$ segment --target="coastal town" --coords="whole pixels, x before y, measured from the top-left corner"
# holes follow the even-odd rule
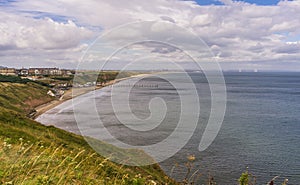
[[[75,74],[75,70],[61,69],[55,67],[53,68],[22,68],[18,69],[16,68],[0,67],[0,74],[5,75],[21,76],[26,77],[31,77],[31,78],[43,76],[69,76]]]
[[[72,79],[74,74],[75,74],[75,70],[64,69],[60,69],[56,67],[50,68],[19,68],[21,69],[16,68],[0,67],[0,75],[8,76],[12,76],[9,78],[17,77],[42,83],[52,88],[48,91],[48,95],[59,98],[64,95],[65,91],[69,89],[69,88],[73,86],[71,80]]]
[[[47,90],[44,94],[53,100],[49,103],[36,107],[28,112],[27,117],[34,118],[43,113],[47,110],[65,101],[88,92],[105,86],[110,85],[119,80],[115,78],[125,78],[137,73],[130,73],[126,72],[121,74],[116,71],[96,71],[86,70],[76,71],[76,79],[74,82],[75,70],[54,68],[22,68],[20,69],[4,67],[0,67],[0,82],[8,83],[7,82],[15,84],[16,83],[26,84],[31,83],[44,86]]]
[[[108,85],[112,83],[117,78],[122,78],[131,76],[138,73],[134,72],[126,72],[120,73],[116,71],[102,71],[80,70],[76,71],[72,69],[62,69],[55,67],[49,67],[41,68],[43,67],[33,68],[12,68],[0,66],[0,81],[5,82],[16,82],[14,81],[22,82],[26,82],[30,81],[34,82],[50,87],[48,95],[55,97],[60,98],[64,95],[66,91],[72,88],[81,89],[93,87],[100,87]],[[76,72],[76,82],[73,81]]]

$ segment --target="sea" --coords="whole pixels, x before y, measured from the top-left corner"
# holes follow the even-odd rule
[[[273,178],[277,176],[276,183],[280,184],[287,178],[290,185],[300,185],[300,73],[286,72],[224,72],[224,76],[226,88],[226,107],[224,119],[216,137],[210,146],[204,151],[198,151],[199,144],[209,119],[212,109],[211,89],[205,74],[198,72],[189,72],[188,74],[196,88],[200,106],[197,126],[193,131],[189,140],[177,153],[158,163],[167,174],[180,182],[187,176],[187,164],[189,155],[195,155],[195,160],[191,162],[191,172],[187,177],[195,177],[195,184],[206,184],[208,177],[212,177],[218,184],[230,185],[237,184],[242,172],[248,171],[258,184],[266,184]],[[180,89],[180,94],[177,88],[169,80],[178,84],[183,88],[189,87],[183,79],[186,74],[176,73],[166,73],[159,77],[153,76],[140,77],[137,83],[133,85],[133,79],[128,79],[113,85],[121,89],[132,85],[128,100],[131,112],[122,111],[123,101],[115,101],[112,106],[112,86],[107,87],[88,93],[65,102],[41,115],[36,120],[46,125],[53,125],[71,132],[80,134],[74,114],[73,105],[83,105],[82,112],[90,110],[90,105],[84,105],[92,99],[102,122],[103,127],[85,127],[85,135],[90,133],[92,137],[95,129],[107,129],[116,139],[133,146],[144,146],[156,144],[167,138],[175,130],[180,114],[183,97],[192,98],[189,89]],[[133,131],[132,127],[123,124],[115,114],[119,114],[129,122],[135,123],[137,118],[143,120],[149,117],[154,104],[150,106],[152,98],[159,98],[159,102],[163,99],[166,110],[166,115],[159,125],[151,126],[147,125],[143,131]],[[113,145],[115,141],[105,135],[98,134],[98,138]],[[91,122],[97,125],[97,120],[93,116],[87,118]],[[186,132],[184,129],[176,131]],[[152,121],[148,124],[157,124]],[[156,108],[161,111],[161,106]],[[191,112],[196,111],[189,108]],[[167,80],[161,76],[166,76]],[[116,111],[115,107],[119,107]]]

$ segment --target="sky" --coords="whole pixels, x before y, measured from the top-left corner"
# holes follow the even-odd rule
[[[83,55],[96,38],[117,28],[122,25],[134,22],[153,21],[165,22],[167,24],[151,25],[148,30],[141,27],[121,32],[110,42],[122,41],[124,43],[130,41],[129,37],[144,39],[166,39],[161,36],[170,34],[174,40],[182,40],[181,48],[188,48],[188,53],[200,53],[201,47],[192,38],[184,37],[179,28],[183,28],[201,38],[212,54],[212,58],[218,62],[224,70],[235,70],[239,69],[254,70],[267,70],[300,71],[300,0],[246,0],[242,1],[224,0],[199,0],[195,1],[171,0],[133,0],[129,1],[117,0],[87,0],[83,1],[79,0],[0,0],[0,66],[15,67],[47,67],[76,68],[81,60]],[[138,46],[132,47],[131,51],[148,51],[155,57],[162,56],[179,58],[180,50],[142,42]],[[90,57],[100,61],[108,53],[114,52],[109,48],[98,48],[99,55]],[[153,29],[154,25],[156,33],[159,29],[159,36],[153,37]],[[124,59],[125,55],[120,54],[117,58]],[[181,62],[187,62],[185,57]],[[130,52],[126,52],[128,58]],[[101,56],[102,52],[106,54]]]
[[[243,0],[245,1],[240,0],[240,1],[249,3],[259,5],[277,5],[280,0]],[[215,0],[197,0],[196,2],[200,5],[224,5],[225,3],[221,1]]]

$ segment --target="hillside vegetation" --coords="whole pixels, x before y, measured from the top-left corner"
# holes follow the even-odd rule
[[[117,184],[132,184],[136,185],[141,184],[176,184],[173,180],[167,177],[158,165],[154,165],[142,167],[132,167],[116,164],[94,152],[82,137],[56,128],[51,126],[44,126],[26,117],[26,115],[36,106],[48,102],[53,99],[47,95],[48,88],[41,85],[29,82],[23,83],[16,83],[0,82],[0,180],[0,184]],[[104,147],[114,147],[107,144],[99,142]]]
[[[17,112],[27,114],[31,112],[35,107],[53,100],[53,97],[48,96],[47,93],[49,89],[46,87],[32,82],[20,83],[6,83],[0,82],[0,106],[9,110],[12,110]]]

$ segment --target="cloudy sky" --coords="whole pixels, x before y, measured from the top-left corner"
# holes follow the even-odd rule
[[[0,0],[0,66],[17,67],[49,67],[75,68],[86,50],[101,34],[114,30],[121,25],[139,21],[152,21],[165,22],[193,33],[203,40],[213,54],[213,58],[226,70],[232,69],[300,71],[300,0],[264,0],[247,0],[243,1],[221,0],[205,0],[191,1],[169,0],[133,0],[129,1],[117,0],[50,0],[46,1],[36,0]],[[168,54],[178,52],[176,48],[163,47],[157,44],[142,42],[131,48],[151,48],[151,53]],[[143,39],[147,39],[147,31],[150,36],[150,30],[140,27],[133,30],[119,32],[117,39],[125,41],[129,37],[139,37],[143,32]],[[173,31],[173,26],[162,29],[156,25],[156,31],[160,29],[161,35],[170,34],[174,37],[183,38],[180,32]],[[186,38],[183,42],[191,48],[195,54],[200,47],[193,39]],[[113,52],[102,48],[98,48],[100,52]],[[99,61],[101,56],[96,57]]]

